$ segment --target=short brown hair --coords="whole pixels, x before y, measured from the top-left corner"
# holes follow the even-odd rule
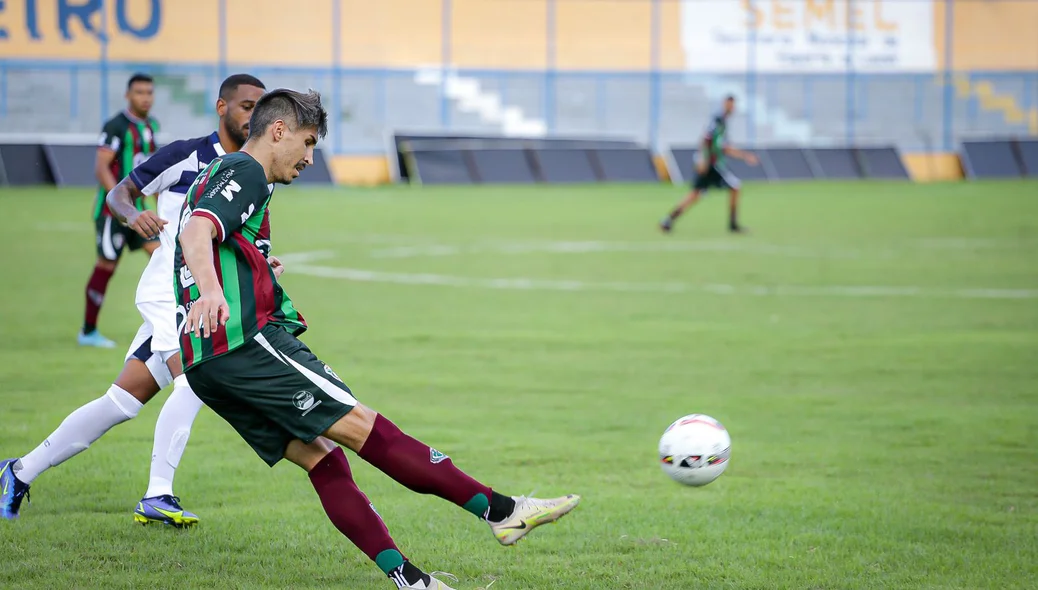
[[[328,115],[321,102],[321,94],[311,89],[306,94],[289,89],[281,88],[267,93],[258,100],[250,119],[250,137],[262,135],[276,121],[280,119],[290,124],[294,123],[297,128],[316,128],[320,139],[326,136],[328,124]]]

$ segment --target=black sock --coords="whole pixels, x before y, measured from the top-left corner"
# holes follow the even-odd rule
[[[404,563],[389,573],[388,577],[396,583],[398,588],[415,585],[419,582],[424,582],[427,586],[431,584],[431,578],[407,560]]]
[[[492,491],[492,495],[488,512],[487,520],[494,522],[500,522],[507,518],[515,510],[515,502],[513,498]]]

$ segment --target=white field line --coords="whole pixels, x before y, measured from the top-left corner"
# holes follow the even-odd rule
[[[614,242],[596,241],[559,241],[496,243],[461,245],[434,244],[401,246],[372,250],[369,255],[374,258],[401,258],[453,256],[467,254],[486,254],[515,255],[537,253],[574,254],[614,252],[728,252],[759,254],[795,258],[831,258],[852,259],[861,258],[864,253],[851,250],[813,249],[796,246],[785,246],[755,243],[717,240],[709,241]],[[876,255],[893,256],[892,252],[877,252]]]
[[[335,255],[326,251],[280,255],[287,272],[319,277],[361,282],[506,290],[549,291],[597,291],[659,293],[702,293],[726,295],[805,297],[888,298],[1014,299],[1038,299],[1038,289],[966,288],[948,288],[942,289],[913,286],[861,286],[839,285],[808,286],[804,285],[757,285],[695,284],[680,282],[641,282],[558,280],[522,277],[485,279],[428,273],[405,273],[334,267],[317,265],[312,263]]]
[[[414,243],[388,246],[370,251],[369,256],[373,258],[396,258],[439,257],[479,254],[517,255],[537,253],[570,254],[617,252],[695,252],[736,253],[807,259],[888,259],[900,257],[913,252],[939,251],[954,252],[1025,248],[1038,245],[1038,241],[977,238],[928,238],[897,243],[879,244],[875,247],[860,249],[835,248],[823,245],[812,247],[772,244],[755,241],[725,240],[617,242],[605,241],[546,241],[478,242],[470,244]]]

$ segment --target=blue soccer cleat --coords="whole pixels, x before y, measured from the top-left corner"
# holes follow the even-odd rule
[[[99,331],[95,329],[91,332],[85,334],[81,332],[78,335],[78,344],[81,346],[85,346],[103,348],[113,348],[117,345],[115,342],[101,335]]]
[[[134,521],[146,525],[152,523],[158,523],[173,526],[177,528],[189,527],[199,523],[199,518],[195,515],[186,511],[179,505],[179,498],[171,495],[164,495],[150,498],[144,498],[138,503],[134,513]]]
[[[13,472],[13,466],[18,459],[7,459],[0,462],[0,518],[9,519],[17,519],[23,498],[28,500],[30,485],[19,481]]]

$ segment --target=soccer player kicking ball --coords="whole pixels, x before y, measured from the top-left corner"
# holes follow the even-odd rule
[[[0,518],[17,519],[23,499],[28,497],[29,486],[40,474],[80,453],[116,425],[136,417],[141,407],[172,381],[174,388],[158,416],[155,432],[149,486],[144,498],[137,504],[134,517],[139,523],[158,522],[180,527],[198,523],[198,517],[182,509],[172,490],[174,474],[202,402],[193,394],[182,371],[174,289],[169,277],[173,267],[177,224],[165,221],[179,219],[185,196],[201,169],[224,153],[237,151],[248,137],[249,118],[265,87],[257,78],[239,73],[222,82],[216,107],[220,120],[218,130],[207,136],[174,142],[158,150],[151,158],[138,166],[107,195],[108,210],[145,239],[159,238],[159,245],[141,276],[136,293],[136,306],[144,321],[126,355],[122,371],[105,394],[72,412],[37,448],[21,458],[0,461]],[[158,213],[138,210],[135,204],[143,194],[158,194]],[[283,270],[275,257],[269,263]]]
[[[503,496],[459,470],[448,456],[405,434],[388,419],[358,402],[344,382],[297,337],[308,327],[255,245],[257,236],[269,230],[270,183],[290,184],[313,159],[314,147],[327,130],[327,115],[316,92],[302,93],[280,88],[261,97],[251,117],[249,138],[240,152],[215,159],[198,177],[187,195],[173,268],[179,307],[186,312],[180,343],[187,380],[198,397],[233,427],[271,467],[284,457],[306,470],[331,522],[358,547],[401,589],[450,589],[409,562],[397,546],[369,500],[354,482],[346,456],[335,443],[346,447],[412,491],[442,497],[486,522],[500,543],[510,546],[540,525],[555,521],[578,506],[576,494],[550,500]]]

